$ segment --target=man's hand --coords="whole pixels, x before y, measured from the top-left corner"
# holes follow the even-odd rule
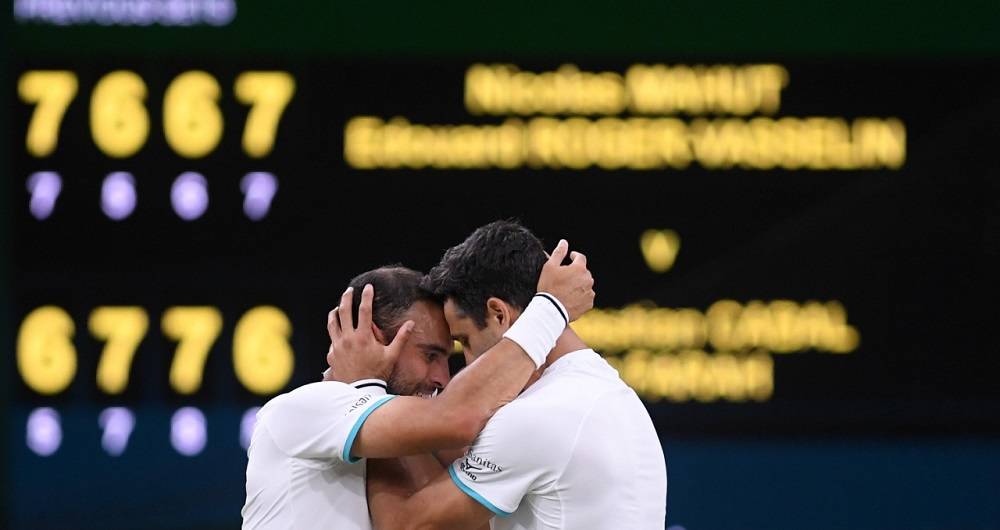
[[[388,346],[378,340],[375,333],[376,329],[372,321],[373,287],[369,284],[364,287],[359,311],[357,328],[354,326],[352,314],[353,289],[349,288],[342,296],[339,306],[328,314],[328,330],[332,343],[328,357],[328,361],[333,369],[333,380],[348,383],[369,378],[387,381],[392,372],[400,352],[407,340],[414,325],[414,321],[408,321],[401,326],[394,339]]]
[[[592,308],[595,299],[594,280],[591,273],[586,266],[586,258],[583,254],[574,251],[570,254],[571,263],[565,266],[561,265],[568,252],[568,244],[564,239],[560,241],[543,266],[537,286],[538,292],[546,292],[556,297],[565,307],[569,315],[569,320],[574,321]]]

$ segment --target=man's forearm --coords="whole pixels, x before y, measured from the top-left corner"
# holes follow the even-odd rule
[[[523,388],[535,369],[535,364],[515,342],[503,339],[454,378],[443,393],[432,399],[400,397],[393,400],[377,410],[368,418],[359,432],[351,452],[355,457],[384,458],[426,453],[442,449],[453,449],[470,445],[489,419],[500,407],[514,399]]]
[[[399,460],[409,478],[410,483],[415,491],[424,487],[439,475],[445,472],[445,467],[433,454],[423,454],[401,457],[400,456]]]
[[[374,411],[363,425],[350,453],[358,457],[381,458],[424,453],[470,445],[492,415],[502,406],[511,401],[521,392],[535,370],[542,365],[568,323],[564,313],[557,303],[537,295],[501,340],[454,378],[441,395],[429,400],[401,397]]]
[[[455,486],[447,472],[443,471],[428,484],[419,489],[414,488],[412,480],[398,459],[374,459],[368,461],[367,495],[373,526],[377,530],[455,530],[488,529],[492,513]]]
[[[502,406],[511,401],[521,392],[535,370],[544,365],[546,358],[569,323],[565,309],[556,299],[546,293],[538,293],[525,308],[520,317],[507,331],[502,339],[482,356],[455,377],[441,396],[438,403],[444,410],[445,416],[460,410],[459,416],[462,425],[473,425],[475,433],[479,432],[489,418]]]
[[[447,467],[457,460],[465,456],[470,446],[464,446],[464,447],[452,449],[444,449],[433,452],[433,455],[442,467]]]
[[[367,464],[367,472],[366,485],[368,503],[373,525],[376,530],[396,529],[409,516],[407,502],[414,493],[419,489],[399,457],[389,459],[368,459]]]
[[[518,344],[505,338],[454,377],[441,395],[434,399],[447,416],[453,411],[457,411],[466,420],[472,419],[476,435],[499,408],[513,400],[524,388],[535,369],[535,364]],[[466,445],[471,444],[471,437]]]

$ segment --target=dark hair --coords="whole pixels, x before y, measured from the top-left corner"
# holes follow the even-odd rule
[[[388,265],[360,274],[350,281],[349,286],[354,288],[352,311],[354,322],[357,323],[363,288],[367,284],[371,284],[374,289],[372,316],[373,323],[381,329],[387,341],[391,341],[403,323],[406,312],[418,301],[431,301],[436,303],[437,299],[432,294],[421,287],[422,273],[399,265]]]
[[[541,241],[528,229],[516,221],[496,221],[476,229],[464,242],[447,250],[438,265],[432,268],[423,282],[424,288],[443,300],[449,298],[467,315],[472,318],[480,329],[486,326],[486,302],[491,297],[496,297],[522,310],[535,294],[538,280],[542,267],[547,259]]]

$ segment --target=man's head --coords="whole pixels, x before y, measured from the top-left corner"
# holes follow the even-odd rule
[[[407,342],[403,347],[388,383],[390,392],[400,395],[429,395],[445,386],[449,380],[448,356],[451,352],[452,344],[440,304],[433,295],[419,286],[424,275],[416,271],[400,266],[386,266],[363,273],[351,280],[349,286],[354,288],[354,292],[360,294],[366,284],[372,284],[374,291],[372,318],[375,336],[384,344],[391,343],[402,324],[411,319],[415,325]],[[352,310],[353,318],[357,323],[361,299],[359,294],[353,298]]]
[[[476,229],[463,243],[447,250],[438,265],[431,269],[422,285],[444,302],[444,312],[452,337],[462,343],[468,355],[475,358],[496,344],[534,296],[541,270],[547,258],[541,242],[530,230],[513,221],[496,221]]]

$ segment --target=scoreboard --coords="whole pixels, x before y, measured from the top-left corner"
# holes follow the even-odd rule
[[[9,193],[14,199],[17,401],[41,405],[84,399],[114,405],[160,399],[187,405],[207,402],[251,404],[309,380],[323,368],[323,316],[350,275],[384,263],[401,262],[423,269],[476,226],[496,218],[519,217],[548,241],[564,236],[591,255],[600,284],[599,307],[575,325],[584,338],[609,358],[655,410],[691,410],[669,429],[795,430],[843,425],[858,429],[949,429],[956,416],[932,412],[953,400],[996,397],[996,387],[954,370],[954,356],[978,357],[957,338],[913,348],[912,337],[921,331],[893,329],[903,321],[925,327],[949,316],[924,308],[900,317],[895,292],[937,306],[943,285],[957,298],[954,260],[976,260],[975,207],[926,212],[918,201],[935,199],[933,177],[969,147],[968,138],[941,137],[954,106],[967,105],[977,67],[823,66],[809,63],[610,63],[584,67],[573,63],[315,62],[281,70],[278,64],[171,61],[75,62],[72,67],[36,60],[18,64],[14,168]],[[932,114],[915,88],[925,76],[962,82],[935,84],[941,114]],[[951,194],[976,191],[975,168],[950,178]],[[917,416],[895,408],[910,400],[928,400]],[[909,275],[933,274],[931,285],[897,284]],[[953,215],[972,226],[939,226],[940,218]],[[869,403],[860,410],[842,411],[841,401]],[[952,248],[948,263],[934,260],[935,253]]]
[[[5,201],[8,243],[8,450],[13,456],[15,523],[57,528],[86,515],[98,527],[130,527],[121,510],[142,526],[231,525],[255,411],[271,397],[317,379],[326,366],[325,316],[352,275],[384,264],[399,263],[425,271],[477,226],[499,218],[519,218],[550,246],[561,237],[587,255],[596,280],[597,307],[573,326],[643,398],[661,436],[747,437],[996,434],[1000,431],[995,298],[1000,205],[993,128],[999,117],[992,60],[816,59],[785,54],[657,53],[496,53],[384,55],[368,53],[109,52],[80,41],[86,52],[26,46],[9,57]],[[46,516],[43,502],[54,480],[56,491],[94,490]],[[128,509],[114,500],[140,484],[151,492]],[[233,3],[219,2],[215,19],[221,26],[239,18]],[[44,3],[22,2],[26,24],[41,23]],[[156,499],[182,498],[203,502],[166,511]]]

